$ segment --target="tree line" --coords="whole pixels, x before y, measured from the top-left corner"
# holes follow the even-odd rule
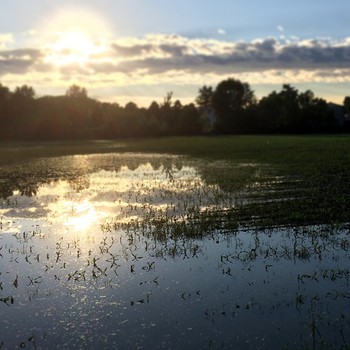
[[[309,90],[301,93],[290,85],[284,85],[279,93],[275,91],[258,101],[248,84],[235,79],[230,78],[220,82],[216,87],[204,86],[200,88],[194,103],[184,105],[178,100],[173,101],[173,94],[169,91],[161,103],[153,101],[148,108],[139,107],[133,102],[129,102],[123,107],[116,103],[101,102],[89,97],[86,89],[77,85],[71,85],[63,96],[49,96],[37,97],[34,88],[26,85],[15,88],[13,92],[7,87],[0,84],[0,140],[21,140],[89,139],[184,135],[197,135],[214,133],[221,134],[270,133],[303,133],[348,131],[346,119],[341,122],[336,118],[335,112],[325,100],[318,98]],[[350,115],[350,97],[345,97],[342,113]]]
[[[348,129],[347,116],[350,116],[350,97],[345,97],[343,106],[328,103],[323,99],[317,98],[311,90],[300,92],[289,84],[285,84],[279,92],[273,91],[267,96],[258,101],[249,85],[238,80],[230,78],[219,83],[215,89],[210,86],[204,86],[200,89],[196,102],[203,109],[214,112],[216,117],[214,127],[214,131],[218,133],[306,133],[346,131]]]

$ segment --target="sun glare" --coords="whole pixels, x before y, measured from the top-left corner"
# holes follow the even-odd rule
[[[85,202],[76,205],[75,210],[75,214],[67,218],[65,225],[69,227],[76,231],[84,232],[88,230],[92,225],[98,221],[98,219],[97,214],[93,206],[89,203],[85,201]]]
[[[88,35],[82,32],[65,32],[57,34],[57,39],[53,43],[49,45],[50,53],[47,58],[48,62],[58,65],[62,65],[74,63],[83,64],[89,61],[92,55],[100,53],[102,51],[102,47],[94,42]]]
[[[83,64],[89,62],[92,58],[92,56],[101,54],[106,48],[105,42],[109,35],[106,23],[95,15],[90,12],[83,11],[80,9],[67,10],[58,14],[48,22],[43,23],[42,26],[44,29],[43,39],[47,50],[47,55],[46,59],[47,63],[53,64],[59,66],[71,64]]]

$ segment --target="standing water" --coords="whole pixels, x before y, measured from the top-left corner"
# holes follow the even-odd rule
[[[28,348],[33,349],[309,349],[348,348],[350,343],[349,314],[349,231],[323,225],[279,225],[257,226],[258,215],[253,210],[247,214],[246,208],[253,203],[260,214],[266,203],[282,201],[268,185],[280,181],[264,177],[264,164],[204,163],[200,160],[170,156],[132,154],[110,154],[39,159],[25,164],[3,167],[1,175],[0,292],[0,349]],[[219,180],[222,169],[232,174],[233,186]]]

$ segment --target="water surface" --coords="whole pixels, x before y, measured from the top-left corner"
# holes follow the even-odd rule
[[[111,154],[38,159],[17,165],[3,166],[0,185],[1,198],[0,273],[0,344],[3,349],[21,348],[122,349],[271,349],[346,348],[350,343],[349,316],[349,231],[345,228],[334,228],[324,224],[256,226],[258,215],[246,214],[242,208],[259,205],[259,214],[267,203],[278,203],[292,197],[284,186],[286,180],[267,174],[268,164],[211,162],[174,156],[131,154]]]

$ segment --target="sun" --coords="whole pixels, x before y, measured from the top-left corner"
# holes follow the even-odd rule
[[[87,34],[81,31],[69,31],[67,32],[61,32],[56,34],[57,39],[53,43],[49,45],[50,53],[47,57],[48,61],[57,65],[63,65],[75,63],[82,64],[88,62],[92,55],[97,54],[101,48],[97,45],[94,42]]]
[[[72,64],[84,65],[92,59],[107,50],[108,44],[109,30],[105,22],[95,14],[79,9],[68,9],[57,14],[48,21],[45,21],[41,26],[42,38],[45,43],[46,53],[46,62],[54,65],[61,66]]]

